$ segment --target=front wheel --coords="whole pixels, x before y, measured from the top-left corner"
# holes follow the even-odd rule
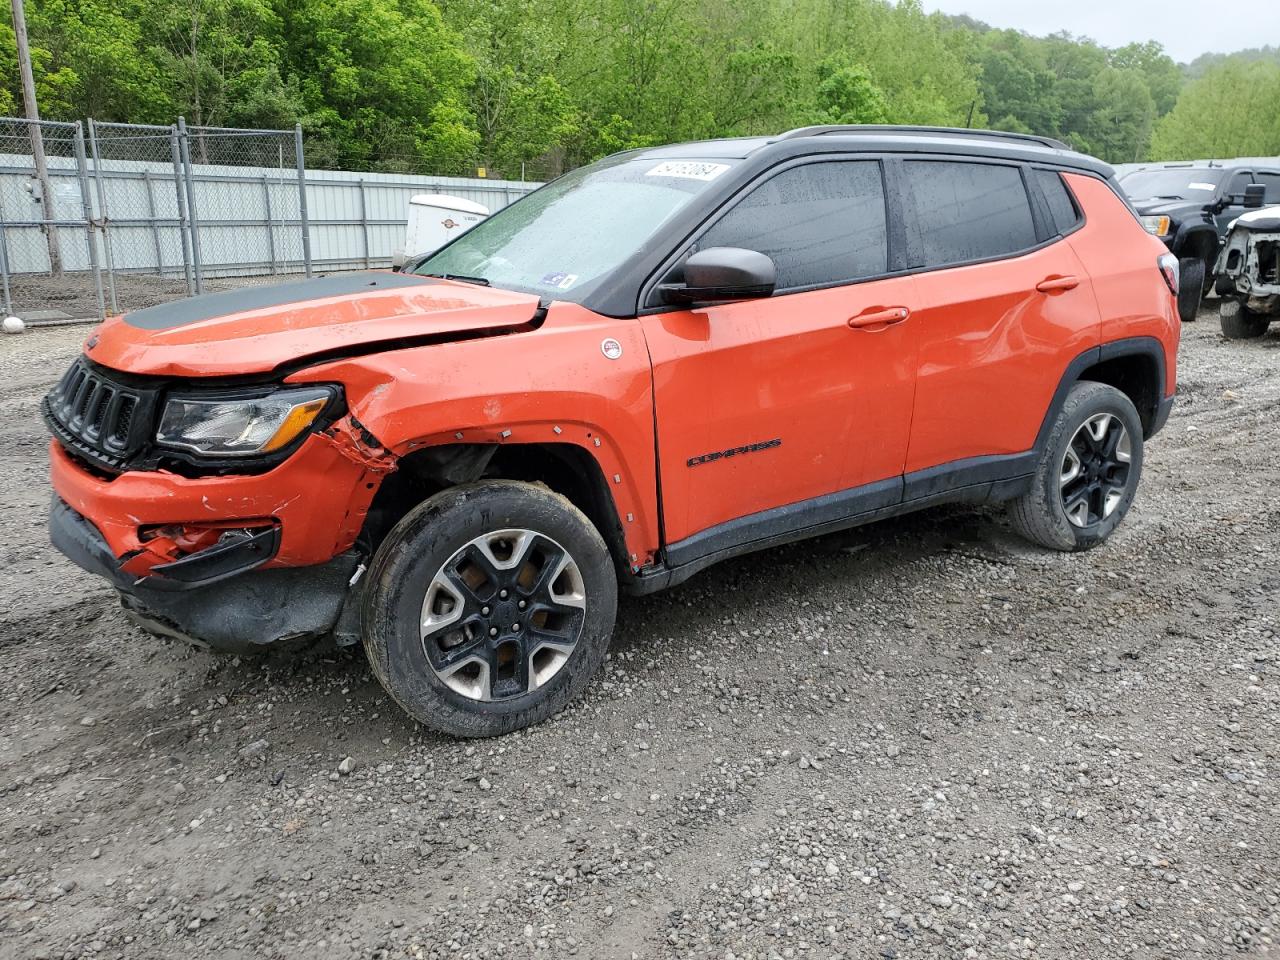
[[[585,688],[603,664],[616,614],[617,579],[607,546],[593,524],[565,498],[543,487],[516,481],[487,481],[451,488],[423,502],[399,522],[378,550],[370,570],[363,611],[364,646],[373,670],[385,689],[407,713],[426,725],[455,736],[478,737],[503,734],[537,723],[556,713]]]
[[[1143,433],[1138,413],[1129,398],[1116,388],[1098,382],[1082,381],[1073,385],[1051,428],[1030,490],[1011,504],[1010,515],[1015,527],[1028,540],[1054,550],[1077,551],[1092,548],[1107,538],[1121,522],[1132,502],[1139,482],[1143,460]]]

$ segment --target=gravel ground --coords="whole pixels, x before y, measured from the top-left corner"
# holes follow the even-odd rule
[[[1275,954],[1280,919],[1280,802],[1276,749],[1280,700],[1280,329],[1258,342],[1226,343],[1209,312],[1185,332],[1179,400],[1167,430],[1151,444],[1138,503],[1110,543],[1084,556],[1051,555],[1021,544],[996,513],[947,508],[722,564],[666,595],[624,601],[608,670],[586,698],[546,725],[496,741],[453,742],[415,727],[386,698],[355,651],[265,662],[226,660],[148,637],[127,625],[105,588],[58,557],[45,542],[46,469],[36,401],[72,356],[85,330],[48,330],[0,339],[6,474],[0,559],[11,572],[0,615],[0,957],[637,957],[641,958],[1180,957]]]

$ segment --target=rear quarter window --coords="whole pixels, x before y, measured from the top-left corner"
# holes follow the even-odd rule
[[[1060,174],[1050,170],[1036,170],[1035,174],[1040,189],[1047,203],[1053,224],[1057,233],[1066,234],[1080,222],[1081,217],[1078,209]]]
[[[951,161],[910,161],[904,163],[906,183],[914,201],[923,267],[937,267],[1006,256],[1034,247],[1037,242],[1030,204],[1019,168],[1001,165]]]

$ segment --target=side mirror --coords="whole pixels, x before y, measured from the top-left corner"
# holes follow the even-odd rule
[[[776,282],[776,267],[771,258],[760,252],[735,247],[712,247],[694,253],[683,263],[683,283],[664,283],[657,289],[665,303],[710,303],[769,297],[773,292]]]
[[[1265,190],[1265,185],[1260,183],[1251,183],[1245,186],[1243,203],[1243,207],[1250,209],[1256,209],[1264,206]]]

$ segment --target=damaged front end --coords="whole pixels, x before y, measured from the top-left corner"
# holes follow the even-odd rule
[[[1216,266],[1217,288],[1220,295],[1234,297],[1252,314],[1270,316],[1280,315],[1280,207],[1269,207],[1245,214],[1232,223]]]
[[[45,400],[43,413],[54,437],[50,450],[54,498],[50,515],[51,542],[77,565],[112,582],[126,610],[147,629],[232,653],[335,632],[350,643],[355,633],[354,589],[364,557],[355,544],[380,479],[396,468],[396,459],[346,408],[339,388],[330,389],[305,426],[296,430],[298,402],[279,414],[282,425],[293,417],[293,427],[258,426],[272,389],[196,391],[188,385],[133,377],[80,360]],[[184,404],[216,398],[208,426],[191,427],[187,448],[164,444],[163,418],[178,396]],[[235,403],[256,405],[231,432],[237,441],[257,430],[264,437],[249,456],[227,446],[202,449],[236,411]],[[275,387],[277,396],[301,392],[288,384]]]

